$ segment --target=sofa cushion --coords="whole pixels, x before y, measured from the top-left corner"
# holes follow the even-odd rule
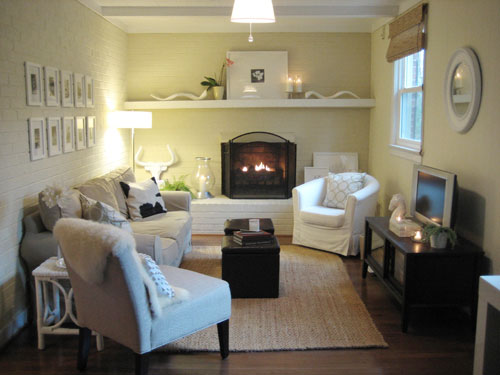
[[[323,205],[327,207],[344,209],[349,195],[355,193],[363,188],[364,180],[366,173],[343,173],[337,174],[329,173],[327,179],[327,187],[326,194]]]
[[[110,224],[125,230],[130,233],[132,233],[132,229],[130,224],[124,216],[119,212],[110,206],[104,203],[96,201],[80,193],[80,198],[82,210],[82,217],[87,220],[91,220],[97,222]]]
[[[310,206],[303,209],[300,213],[300,219],[305,222],[310,224],[317,225],[324,227],[328,227],[335,228],[341,227],[344,223],[344,219],[345,211],[341,209],[337,209],[320,206]]]
[[[98,177],[83,183],[76,188],[84,195],[96,201],[102,202],[112,207],[116,210],[119,210],[118,204],[115,196],[113,187],[110,181],[103,177]]]
[[[54,188],[50,187],[39,193],[39,208],[42,221],[47,230],[52,231],[57,221],[58,220],[63,217],[68,218],[80,218],[82,214],[79,197],[80,193],[76,190],[73,189],[67,190],[62,189],[54,195],[49,198],[47,189],[54,191]]]
[[[165,214],[160,214],[152,216],[141,221],[131,221],[130,223],[134,232],[137,233],[158,235],[162,238],[169,238],[175,240],[179,249],[185,249],[189,246],[192,218],[188,211],[173,211]],[[170,260],[164,259],[164,264],[170,264]]]
[[[163,199],[159,191],[155,178],[153,176],[151,179],[138,183],[128,183],[121,181],[120,184],[126,197],[126,201],[130,217],[133,220],[142,220],[151,216],[167,212],[165,206]]]
[[[126,203],[126,198],[120,185],[120,181],[129,182],[136,182],[135,176],[131,168],[127,166],[123,166],[116,169],[103,176],[110,184],[115,196],[118,206],[119,212],[127,218],[129,217],[128,210]]]

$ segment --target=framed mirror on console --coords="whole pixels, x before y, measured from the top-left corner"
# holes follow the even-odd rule
[[[458,49],[452,56],[447,67],[444,89],[444,94],[447,116],[452,129],[460,133],[465,133],[472,127],[478,114],[481,100],[481,92],[482,88],[481,75],[481,71],[479,61],[475,53],[471,48],[466,47]]]

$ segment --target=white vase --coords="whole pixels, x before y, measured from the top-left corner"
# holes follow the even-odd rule
[[[215,100],[222,100],[224,95],[224,86],[215,86],[211,89],[213,89],[213,95]]]
[[[441,233],[434,235],[430,236],[430,244],[432,248],[441,249],[446,248],[448,238],[446,233]]]

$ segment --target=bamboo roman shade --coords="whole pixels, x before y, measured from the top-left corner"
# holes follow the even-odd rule
[[[421,4],[404,14],[396,18],[389,26],[389,34],[390,42],[386,56],[387,62],[392,62],[417,52],[424,48],[425,40],[425,35],[424,31],[425,23],[425,18],[427,10],[427,4]]]

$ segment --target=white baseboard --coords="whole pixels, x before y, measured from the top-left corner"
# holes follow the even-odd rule
[[[4,347],[5,345],[12,337],[18,333],[20,329],[24,327],[27,323],[28,309],[24,309],[17,313],[14,319],[13,319],[6,325],[0,329],[0,348]]]

